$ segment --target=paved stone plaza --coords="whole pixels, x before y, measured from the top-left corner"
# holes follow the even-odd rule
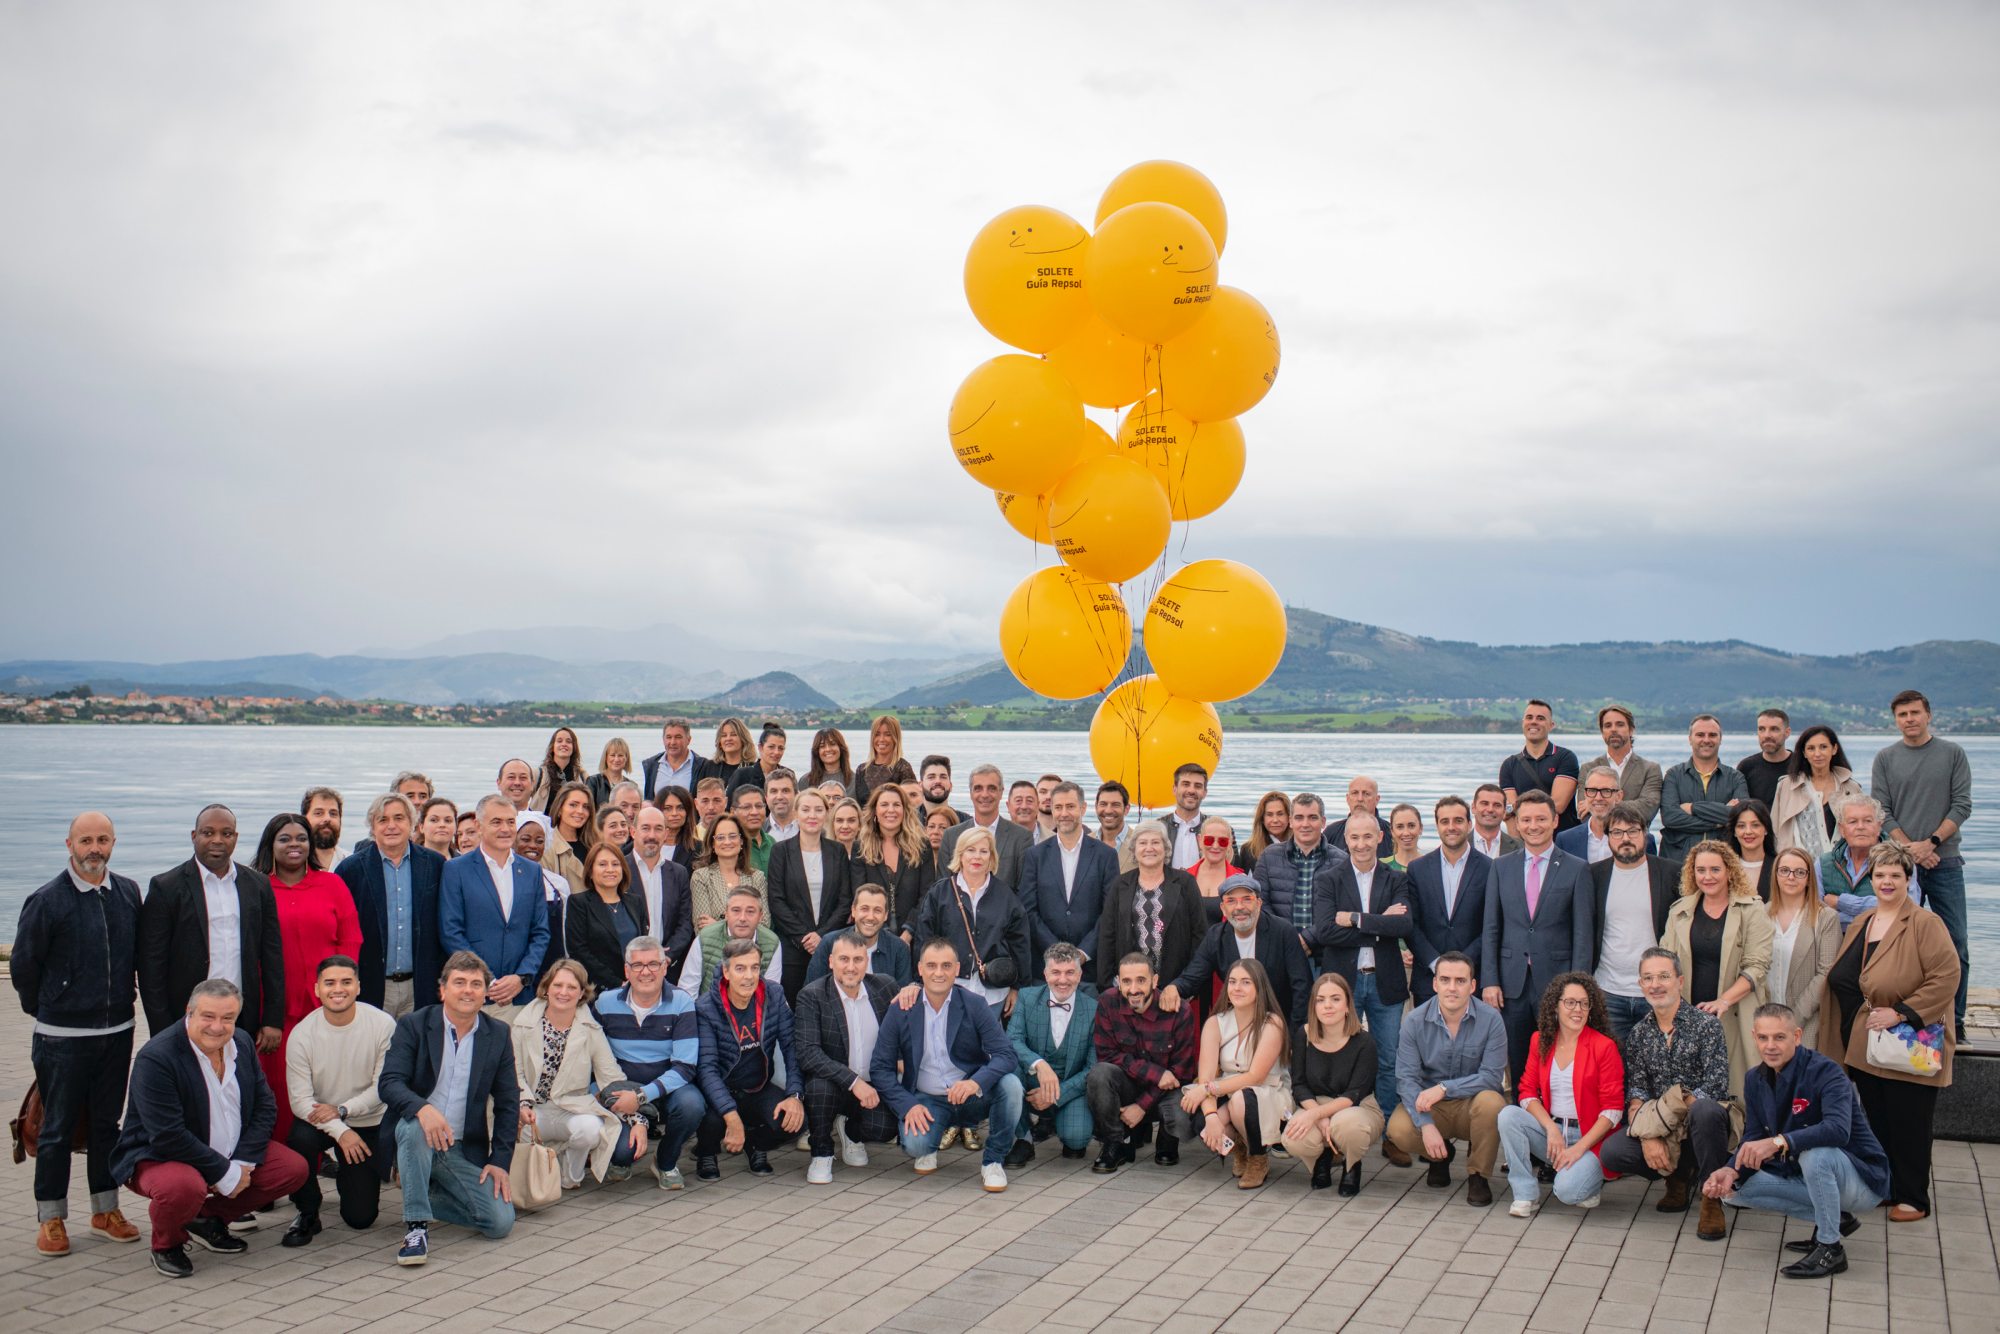
[[[191,1249],[198,1272],[178,1283],[155,1275],[141,1243],[119,1247],[90,1235],[80,1158],[72,1190],[72,1255],[56,1260],[36,1257],[30,1166],[6,1172],[7,1244],[0,1252],[0,1331],[229,1329],[234,1331],[599,1330],[921,1331],[1146,1330],[1674,1331],[1999,1330],[2000,1145],[1939,1144],[1934,1219],[1892,1229],[1878,1210],[1849,1242],[1852,1269],[1829,1284],[1776,1279],[1781,1240],[1806,1231],[1769,1215],[1744,1217],[1724,1244],[1697,1240],[1694,1215],[1657,1214],[1658,1185],[1612,1182],[1594,1213],[1552,1205],[1530,1222],[1508,1218],[1503,1202],[1479,1211],[1465,1205],[1462,1171],[1449,1192],[1426,1188],[1421,1173],[1372,1158],[1360,1197],[1307,1191],[1303,1165],[1281,1160],[1265,1189],[1239,1192],[1222,1166],[1191,1154],[1174,1170],[1142,1162],[1107,1179],[1044,1148],[1001,1196],[979,1191],[975,1155],[949,1150],[937,1175],[919,1180],[899,1152],[878,1149],[868,1170],[838,1169],[833,1187],[806,1187],[803,1153],[776,1153],[777,1176],[757,1181],[732,1161],[721,1182],[667,1195],[647,1176],[578,1193],[495,1244],[440,1225],[428,1268],[396,1268],[398,1194],[385,1192],[385,1221],[364,1235],[343,1228],[329,1202],[327,1231],[301,1251],[278,1247],[285,1210],[236,1258]],[[0,1104],[15,1109],[28,1083],[28,1021],[9,1003],[0,1022]],[[145,1231],[145,1201],[127,1194],[127,1216]]]

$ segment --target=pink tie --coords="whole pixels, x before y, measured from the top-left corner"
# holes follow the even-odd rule
[[[1536,912],[1542,884],[1542,871],[1541,867],[1542,857],[1538,855],[1527,857],[1526,882],[1526,896],[1529,913],[1532,920]]]

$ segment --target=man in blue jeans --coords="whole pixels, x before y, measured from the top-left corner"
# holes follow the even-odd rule
[[[917,962],[921,987],[914,998],[901,998],[883,1014],[868,1078],[901,1121],[900,1143],[920,1175],[936,1171],[938,1149],[946,1130],[987,1124],[981,1171],[983,1189],[992,1193],[1006,1190],[1004,1163],[1016,1137],[1024,1100],[1016,1052],[984,998],[957,986],[959,963],[956,947],[949,940],[934,938],[924,943]]]
[[[483,1009],[493,975],[478,954],[462,950],[447,958],[440,982],[441,1004],[421,1008],[399,1019],[377,1086],[386,1108],[376,1158],[385,1177],[393,1164],[401,1178],[406,1236],[396,1258],[399,1265],[422,1265],[428,1258],[428,1227],[433,1220],[457,1223],[497,1240],[510,1232],[515,1218],[509,1174],[519,1120],[519,1096],[510,1031]]]
[[[1958,1041],[1964,1041],[1969,967],[1966,899],[1960,833],[1972,810],[1970,762],[1962,748],[1931,733],[1931,704],[1921,692],[1907,689],[1893,698],[1891,709],[1902,739],[1878,752],[1871,767],[1871,794],[1883,809],[1885,835],[1904,845],[1917,863],[1925,904],[1944,921],[1960,959],[1960,978],[1953,1009]]]
[[[687,1140],[700,1124],[708,1106],[697,1084],[699,1041],[695,1001],[685,993],[666,984],[667,957],[660,939],[644,934],[627,943],[624,953],[626,986],[599,994],[591,1007],[626,1078],[640,1087],[615,1093],[609,1107],[621,1117],[641,1114],[643,1104],[650,1104],[661,1123],[653,1172],[662,1190],[682,1190],[686,1184],[677,1163]],[[614,1152],[608,1180],[620,1180],[630,1173],[631,1141],[628,1135]]]
[[[1862,1112],[1848,1076],[1840,1064],[1802,1044],[1799,1021],[1790,1007],[1772,1002],[1756,1009],[1752,1031],[1761,1063],[1745,1076],[1743,1137],[1733,1161],[1712,1173],[1702,1186],[1705,1195],[1733,1207],[1776,1211],[1814,1224],[1811,1238],[1789,1243],[1786,1249],[1804,1256],[1779,1271],[1791,1279],[1823,1279],[1848,1269],[1842,1239],[1860,1226],[1855,1214],[1875,1208],[1890,1191],[1889,1159]]]

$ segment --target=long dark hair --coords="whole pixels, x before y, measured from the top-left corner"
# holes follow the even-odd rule
[[[1745,814],[1754,814],[1765,830],[1764,858],[1768,860],[1776,854],[1776,836],[1773,818],[1769,807],[1763,801],[1753,798],[1743,798],[1737,805],[1729,818],[1727,829],[1727,839],[1732,851],[1741,857],[1742,851],[1737,835],[1737,824]]]
[[[267,876],[275,875],[275,840],[281,830],[290,825],[296,825],[306,831],[308,842],[308,859],[304,870],[310,872],[315,868],[312,858],[312,830],[302,815],[292,812],[286,812],[273,816],[267,823],[260,837],[253,862],[254,869]]]
[[[691,854],[699,850],[702,841],[697,835],[699,819],[691,792],[685,787],[675,784],[670,784],[660,789],[655,795],[655,804],[664,814],[669,798],[677,803],[684,814],[684,823],[676,835],[675,846],[688,848]]]
[[[800,787],[816,787],[829,778],[839,779],[843,787],[852,788],[855,777],[847,741],[840,729],[828,727],[816,732],[812,739],[810,751],[811,761]],[[819,752],[822,744],[832,741],[838,748],[838,771],[825,768]]]
[[[1829,769],[1845,768],[1852,772],[1852,763],[1848,758],[1837,734],[1833,728],[1824,724],[1816,724],[1807,728],[1794,744],[1786,770],[1787,776],[1809,775],[1812,769],[1804,754],[1805,744],[1818,736],[1824,736],[1833,744],[1834,752],[1829,762]]]
[[[1570,985],[1581,986],[1586,992],[1589,1002],[1586,1026],[1611,1037],[1605,997],[1592,975],[1581,971],[1572,971],[1557,976],[1543,992],[1537,1015],[1537,1029],[1541,1038],[1541,1054],[1545,1060],[1552,1054],[1560,1031],[1560,1001],[1563,991]]]
[[[579,781],[561,783],[550,799],[548,814],[551,826],[551,837],[568,837],[563,833],[561,812],[570,795],[574,793],[581,793],[585,798],[588,807],[584,824],[578,832],[577,842],[587,845],[597,810],[596,800],[587,783]]]

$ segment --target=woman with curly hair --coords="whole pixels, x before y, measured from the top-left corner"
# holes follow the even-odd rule
[[[1509,1211],[1513,1217],[1530,1218],[1540,1206],[1537,1159],[1555,1171],[1554,1196],[1562,1202],[1590,1210],[1599,1204],[1603,1182],[1618,1175],[1606,1170],[1599,1157],[1600,1146],[1621,1121],[1624,1111],[1624,1066],[1617,1042],[1612,1038],[1603,994],[1589,972],[1569,972],[1556,977],[1543,993],[1519,1089],[1519,1102],[1500,1111],[1498,1129],[1513,1198]]]
[[[1741,1098],[1744,1077],[1754,1052],[1753,1013],[1766,998],[1765,983],[1772,957],[1774,929],[1769,913],[1748,882],[1741,861],[1727,843],[1707,839],[1694,846],[1682,868],[1681,896],[1669,910],[1660,945],[1674,952],[1680,964],[1683,996],[1689,1003],[1722,1021],[1727,1045],[1732,1096]]]

